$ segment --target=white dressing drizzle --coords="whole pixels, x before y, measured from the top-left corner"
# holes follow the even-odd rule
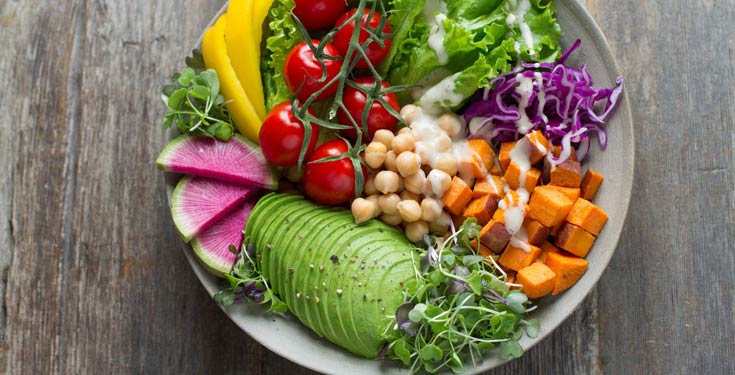
[[[444,46],[445,33],[444,22],[448,17],[442,13],[437,13],[434,19],[433,24],[431,27],[428,42],[429,47],[436,53],[439,63],[443,65],[448,62],[448,53]]]
[[[529,193],[526,189],[526,175],[531,169],[530,155],[531,149],[529,143],[519,141],[509,154],[511,162],[517,165],[520,171],[518,189],[513,193],[507,184],[503,187],[506,192],[506,198],[500,202],[499,207],[504,210],[504,218],[506,230],[511,236],[511,244],[515,247],[520,248],[527,252],[531,250],[528,242],[528,237],[523,226],[525,215],[525,206],[529,200]]]
[[[525,18],[526,13],[530,10],[531,5],[529,0],[508,0],[505,6],[505,10],[509,13],[505,20],[508,27],[513,28],[515,24],[517,24],[521,33],[524,43],[528,46],[530,55],[534,59],[536,54],[533,47],[533,35],[528,24],[526,23]]]
[[[516,122],[516,127],[521,134],[527,134],[533,125],[528,116],[526,111],[529,105],[530,97],[533,92],[533,80],[524,76],[522,73],[518,73],[515,78],[518,81],[518,85],[515,89],[516,93],[520,96],[518,107],[520,118]]]
[[[437,116],[444,112],[446,109],[458,106],[464,100],[464,96],[455,92],[456,86],[455,81],[459,73],[455,73],[439,82],[424,93],[420,99],[420,103],[422,108],[426,113]]]
[[[538,100],[538,105],[537,110],[540,114],[542,119],[544,123],[548,123],[548,118],[543,112],[546,102],[545,93],[543,83],[543,75],[539,72],[534,72],[534,76],[538,90],[537,96]],[[534,65],[539,65],[538,63]]]

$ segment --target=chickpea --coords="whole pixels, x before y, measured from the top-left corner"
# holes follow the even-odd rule
[[[396,161],[397,156],[395,152],[391,150],[386,153],[386,159],[385,157],[384,165],[386,169],[392,171],[397,172]]]
[[[448,135],[444,134],[440,134],[437,139],[437,149],[441,152],[446,152],[451,150],[452,146],[452,141],[450,137]]]
[[[442,233],[446,233],[448,231],[451,220],[451,216],[446,212],[442,212],[436,220],[430,222],[430,228],[432,232]]]
[[[414,105],[406,105],[401,109],[400,114],[403,119],[403,122],[410,126],[421,114],[421,109]]]
[[[372,194],[365,198],[366,199],[369,201],[373,202],[375,204],[376,208],[375,212],[374,217],[380,216],[381,212],[382,213],[380,208],[379,205],[379,195],[377,194]]]
[[[417,243],[423,240],[423,236],[429,233],[429,224],[424,221],[417,221],[409,223],[405,226],[405,234],[408,239],[413,242]]]
[[[385,214],[385,213],[380,216],[380,220],[389,225],[396,226],[400,225],[402,221],[400,215],[396,214]]]
[[[392,171],[380,171],[375,177],[374,182],[375,188],[379,191],[384,194],[393,193],[398,191],[401,183],[401,179],[397,173]]]
[[[421,220],[428,222],[432,222],[436,220],[441,215],[442,211],[442,203],[436,199],[432,198],[424,198],[421,202],[422,215]]]
[[[406,200],[412,200],[417,202],[421,202],[420,196],[421,195],[417,194],[405,190],[400,193],[401,200],[405,201]]]
[[[401,199],[398,195],[393,193],[394,194],[388,194],[382,195],[378,197],[378,204],[379,208],[384,214],[393,215],[398,213],[397,209],[397,205],[401,202]]]
[[[408,134],[412,134],[412,131],[410,127],[403,127],[398,131],[397,135]]]
[[[454,138],[460,134],[464,126],[464,120],[459,116],[453,113],[449,112],[442,115],[438,118],[437,123],[440,128],[446,132],[449,137]]]
[[[378,193],[378,191],[376,188],[374,183],[375,177],[374,175],[368,175],[365,181],[364,190],[365,194],[372,195]]]
[[[389,130],[385,129],[380,129],[375,132],[373,138],[373,142],[377,142],[381,143],[385,146],[387,150],[390,150],[392,142],[395,136],[393,132]]]
[[[416,201],[412,200],[404,200],[399,202],[397,206],[397,210],[403,221],[410,223],[416,221],[420,219],[422,215],[420,204]]]
[[[362,223],[373,218],[378,209],[376,204],[369,200],[362,198],[356,198],[352,203],[351,207],[352,213],[355,219],[355,223],[358,224]]]
[[[428,190],[438,197],[442,197],[445,192],[449,189],[451,182],[452,177],[445,172],[437,169],[431,171],[427,177],[427,190]]]
[[[286,171],[286,176],[289,181],[297,183],[302,181],[304,169],[302,168],[300,172],[298,166],[290,166]]]
[[[404,186],[406,191],[417,194],[422,194],[426,185],[426,176],[425,172],[420,168],[417,172],[409,176],[404,179]]]
[[[442,153],[436,157],[432,165],[433,168],[446,172],[450,176],[454,176],[457,174],[459,165],[456,158],[450,153]]]
[[[397,157],[396,162],[396,166],[401,176],[406,177],[415,174],[419,170],[421,165],[420,158],[413,152],[408,151],[402,153]]]
[[[415,146],[414,148],[416,153],[420,159],[423,166],[424,165],[429,164],[431,160],[431,150],[424,142],[420,141],[416,142],[415,141]]]
[[[369,166],[374,169],[380,168],[383,164],[386,158],[387,149],[385,145],[379,142],[373,141],[366,147],[364,159]]]
[[[414,151],[415,141],[413,137],[410,133],[403,133],[405,134],[400,134],[396,136],[393,140],[391,148],[396,153],[394,154],[399,155],[403,152],[408,151]]]

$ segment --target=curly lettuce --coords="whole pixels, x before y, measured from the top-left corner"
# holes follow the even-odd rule
[[[285,82],[283,67],[286,57],[293,47],[302,40],[291,14],[294,7],[294,0],[275,0],[269,12],[269,20],[266,27],[267,37],[261,60],[261,68],[265,95],[266,109],[268,110],[280,103],[291,99],[291,94]]]
[[[389,56],[381,67],[381,71],[392,85],[417,85],[413,91],[401,93],[400,99],[403,103],[414,102],[434,88],[430,97],[420,101],[434,100],[438,109],[455,109],[478,89],[486,87],[494,76],[508,72],[521,61],[555,61],[560,55],[560,28],[556,20],[556,10],[552,1],[544,0],[392,0],[389,4],[391,14],[389,21],[395,32]],[[452,92],[446,93],[450,100],[441,100],[437,90],[451,88]],[[522,21],[517,23],[518,16],[522,17]],[[522,31],[521,25],[529,27]],[[437,39],[441,41],[440,45],[435,44]],[[459,96],[463,99],[457,104]]]

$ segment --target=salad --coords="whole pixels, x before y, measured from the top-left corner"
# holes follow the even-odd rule
[[[415,372],[464,371],[490,356],[517,357],[524,353],[518,339],[539,334],[539,321],[528,317],[538,298],[550,298],[574,286],[589,266],[585,259],[609,217],[593,202],[604,176],[583,166],[595,138],[603,151],[607,144],[605,125],[623,91],[621,77],[612,88],[597,88],[587,68],[566,65],[581,41],[562,51],[554,1],[542,0],[231,0],[227,10],[205,33],[201,47],[186,59],[187,69],[174,75],[161,96],[168,110],[162,123],[181,133],[163,149],[156,163],[162,170],[183,175],[172,194],[172,214],[176,228],[206,268],[225,280],[214,300],[224,305],[247,302],[265,305],[263,313],[291,314],[321,337],[357,355],[395,361]]]

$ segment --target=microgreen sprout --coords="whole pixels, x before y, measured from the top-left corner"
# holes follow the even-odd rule
[[[495,263],[486,261],[484,257],[477,255],[468,243],[479,235],[479,225],[471,218],[446,238],[425,238],[425,252],[415,264],[429,264],[426,270],[415,267],[415,282],[407,285],[404,291],[404,304],[399,307],[385,333],[389,340],[386,349],[386,357],[399,360],[414,372],[422,370],[432,373],[446,369],[462,373],[469,365],[476,366],[491,349],[497,347],[502,357],[522,355],[523,350],[518,342],[525,328],[527,336],[536,337],[539,328],[537,319],[525,320],[524,316],[533,309],[525,295],[521,291],[510,289],[514,285],[507,283],[507,277]]]

